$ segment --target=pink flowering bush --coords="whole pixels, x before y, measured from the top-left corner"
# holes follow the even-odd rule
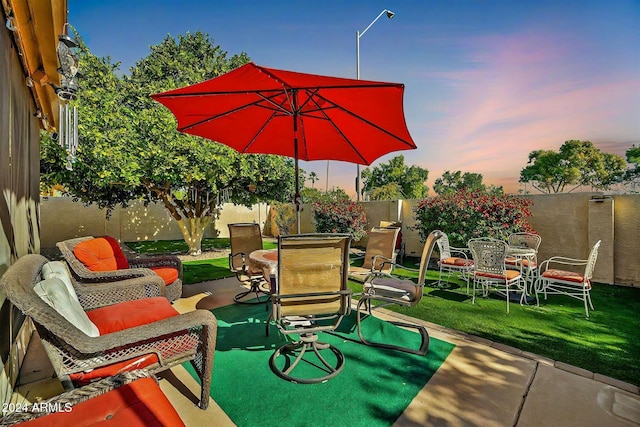
[[[486,193],[461,190],[455,193],[425,198],[414,208],[415,218],[417,222],[414,229],[418,230],[423,242],[431,231],[438,229],[446,233],[452,246],[465,247],[470,238],[487,237],[506,240],[509,234],[517,232],[535,232],[526,220],[531,214],[530,207],[533,203],[530,199],[517,197],[512,195],[491,195]]]
[[[363,206],[349,200],[325,202],[320,201],[313,204],[313,211],[317,233],[348,233],[352,235],[354,241],[358,241],[367,234],[367,227],[366,212]]]

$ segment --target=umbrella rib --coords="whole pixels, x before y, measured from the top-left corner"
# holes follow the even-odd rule
[[[208,122],[219,118],[242,110],[248,108],[252,106],[257,106],[268,109],[268,107],[260,105],[263,100],[272,103],[276,107],[288,114],[290,113],[278,104],[274,102],[270,99],[271,97],[267,97],[260,93],[257,95],[261,97],[261,100],[245,104],[236,108],[224,112],[213,116],[208,117],[204,119],[181,128],[178,128],[179,131],[184,132],[184,131],[198,126]],[[274,94],[272,97],[274,97],[279,94]]]
[[[415,149],[415,145],[396,135],[370,121],[351,111],[341,106],[326,98],[321,95],[317,95],[317,97],[333,105],[337,108],[346,113],[356,118],[374,128],[386,134],[408,146]]]

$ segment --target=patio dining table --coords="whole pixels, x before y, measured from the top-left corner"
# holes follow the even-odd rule
[[[270,282],[271,275],[276,276],[278,268],[278,249],[268,249],[266,250],[257,250],[250,253],[249,256],[251,262],[255,267],[260,268],[263,272],[264,277],[267,282]]]

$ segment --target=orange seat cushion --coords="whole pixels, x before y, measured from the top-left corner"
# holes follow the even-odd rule
[[[520,275],[520,272],[515,270],[506,270],[504,275],[497,274],[485,272],[476,272],[475,275],[477,276],[491,278],[500,279],[504,279],[506,274],[506,276],[507,280],[511,280],[516,278],[516,277]]]
[[[69,375],[71,381],[77,386],[85,385],[95,380],[103,378],[110,377],[123,372],[127,372],[144,368],[159,362],[158,355],[152,353],[147,355],[140,356],[135,358],[94,369],[87,372],[83,372],[73,373]]]
[[[473,260],[470,260],[462,258],[455,257],[451,257],[440,261],[442,262],[441,263],[448,265],[463,266],[472,266],[473,264]]]
[[[509,257],[505,259],[505,264],[510,265],[522,265],[526,267],[536,267],[536,262],[532,260],[532,262],[525,258],[521,259],[520,259],[513,257]]]
[[[178,278],[179,274],[177,269],[170,267],[152,267],[151,270],[155,272],[159,277],[161,277],[166,285],[169,285],[175,282]]]
[[[102,335],[147,324],[170,317],[179,315],[166,298],[162,297],[154,297],[122,302],[117,304],[88,311],[87,315],[92,322],[97,326],[101,336]]]
[[[547,269],[541,276],[546,278],[562,280],[572,282],[580,283],[584,281],[584,276],[574,272],[554,269]]]
[[[73,251],[75,256],[79,260],[91,271],[113,271],[118,269],[117,262],[111,245],[105,238],[95,238],[81,242],[75,246]]]
[[[116,261],[117,269],[128,269],[130,266],[127,258],[123,252],[118,240],[111,236],[102,236],[110,245],[114,254]]]
[[[152,378],[142,378],[108,392],[75,405],[67,413],[63,403],[61,412],[56,412],[19,425],[31,427],[57,427],[62,426],[85,427],[93,426],[112,427],[179,427],[185,425],[167,398]]]

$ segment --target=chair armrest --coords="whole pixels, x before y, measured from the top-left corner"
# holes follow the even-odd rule
[[[371,270],[372,272],[376,271],[375,265],[380,259],[384,261],[380,264],[380,268],[376,270],[381,271],[383,270],[385,265],[388,265],[392,267],[392,268],[399,264],[395,263],[394,259],[382,256],[383,255],[376,255],[372,257],[372,265]]]
[[[391,274],[383,272],[375,272],[366,277],[364,284],[365,283],[370,284],[375,288],[376,284],[374,283],[375,279],[381,277],[394,280],[405,282],[410,282],[413,286],[417,287],[421,287],[425,286],[412,281],[410,278],[400,278]],[[406,267],[399,265],[397,267],[410,271],[419,272],[419,270]]]
[[[196,327],[206,328],[209,332],[215,336],[217,325],[217,320],[213,314],[207,310],[198,309],[194,311],[160,320],[149,324],[143,325],[96,337],[89,337],[76,329],[60,335],[63,339],[80,352],[86,354],[96,354],[106,352],[144,341],[157,341],[158,336],[181,332]]]
[[[276,300],[283,300],[297,298],[302,298],[324,296],[328,296],[345,295],[350,297],[352,295],[352,291],[349,289],[347,290],[343,290],[332,292],[316,292],[312,293],[292,294],[280,295],[276,293],[271,296]]]
[[[154,297],[161,296],[165,296],[165,292],[166,286],[162,278],[154,274],[153,276],[146,276],[134,278],[116,282],[108,282],[84,284],[73,283],[81,305],[85,311],[126,301]]]
[[[178,270],[179,278],[182,278],[182,262],[178,257],[171,255],[159,255],[155,256],[149,255],[143,255],[127,258],[130,266],[130,268],[141,268],[164,267],[170,267]]]
[[[242,252],[238,252],[234,254],[229,254],[229,266],[230,270],[234,272],[237,271],[246,271],[247,269],[246,258],[246,254]],[[242,262],[242,270],[238,270],[235,268],[233,266],[232,260],[240,255]]]
[[[157,382],[157,378],[145,370],[137,370],[133,371],[121,373],[91,383],[83,387],[71,390],[38,403],[38,405],[30,405],[19,412],[13,412],[6,415],[0,419],[1,426],[8,426],[25,422],[47,415],[50,413],[46,408],[52,408],[55,410],[64,410],[68,409],[72,411],[73,406],[135,381],[142,378],[152,378]]]
[[[580,259],[569,258],[567,257],[557,256],[548,259],[544,261],[540,264],[540,270],[545,271],[548,269],[550,264],[555,264],[577,266],[583,266],[588,264],[588,260]]]
[[[468,253],[469,251],[469,249],[467,248],[449,247],[451,253],[457,253],[463,255],[464,259],[468,259],[467,251]]]

